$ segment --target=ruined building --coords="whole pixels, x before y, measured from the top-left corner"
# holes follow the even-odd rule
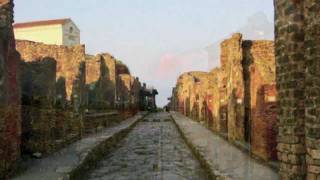
[[[241,34],[234,34],[231,38],[226,40],[221,43],[221,67],[213,69],[211,72],[191,72],[185,73],[179,77],[171,99],[175,109],[194,119],[201,121],[209,128],[227,138],[228,140],[237,144],[251,144],[251,148],[254,155],[266,160],[276,160],[276,136],[277,132],[276,123],[276,108],[275,67],[274,46],[272,41],[259,41],[243,40]]]
[[[158,95],[158,91],[155,88],[151,87],[147,88],[146,84],[144,82],[143,85],[141,89],[140,90],[140,100],[139,105],[140,103],[140,109],[146,111],[155,111],[157,109],[156,100],[156,95]]]
[[[84,100],[85,78],[86,73],[85,68],[85,61],[86,57],[84,45],[80,45],[68,47],[69,46],[49,45],[30,41],[20,40],[15,41],[17,45],[17,49],[21,55],[22,60],[26,62],[37,61],[42,58],[47,57],[54,58],[57,62],[57,79],[61,78],[65,79],[66,85],[66,98],[69,100],[79,101],[80,104],[83,104]]]
[[[111,55],[107,54],[100,54],[93,57],[87,57],[86,64],[86,73],[87,93],[88,91],[87,99],[88,107],[95,109],[113,109],[114,105],[116,89],[115,90],[116,82],[116,61]]]
[[[50,154],[75,141],[82,137],[84,133],[96,132],[100,128],[106,127],[133,115],[142,108],[141,104],[145,105],[141,100],[148,97],[142,93],[144,89],[141,85],[139,79],[131,75],[128,67],[107,53],[91,56],[86,54],[84,45],[67,46],[63,45],[53,45],[23,40],[15,40],[13,28],[13,0],[0,0],[0,35],[1,39],[0,46],[0,179],[7,178],[10,171],[14,171],[16,162],[20,159],[21,154],[25,155],[40,156]]]

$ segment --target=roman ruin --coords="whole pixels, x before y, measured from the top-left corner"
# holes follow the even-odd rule
[[[171,103],[171,109],[178,111],[192,118],[203,122],[208,128],[225,137],[230,141],[239,144],[250,144],[252,153],[261,159],[270,160],[277,160],[276,151],[276,137],[277,133],[276,122],[276,110],[277,106],[276,99],[275,76],[275,66],[274,45],[272,41],[252,40],[243,40],[241,34],[235,33],[230,39],[224,40],[221,44],[221,67],[213,69],[211,72],[189,72],[185,73],[179,77],[171,99],[176,101]]]
[[[150,168],[150,174],[160,175],[164,172],[173,179],[179,177],[169,171],[175,168],[181,170],[185,176],[196,179],[205,175],[210,179],[244,179],[249,178],[315,180],[320,179],[320,125],[319,121],[320,93],[318,86],[320,81],[319,48],[319,2],[308,0],[274,0],[275,12],[275,40],[248,40],[240,33],[235,33],[220,43],[220,66],[214,67],[209,71],[191,71],[180,74],[168,100],[167,112],[158,112],[156,101],[157,89],[148,86],[132,73],[129,66],[108,52],[91,55],[87,53],[86,45],[56,45],[15,39],[13,27],[14,19],[14,0],[0,0],[0,180],[19,177],[37,179],[41,177],[63,179],[77,179],[90,176],[95,178],[97,174],[103,177],[98,166],[112,172],[116,166],[123,171],[114,177],[121,177],[134,169],[135,173],[145,174],[142,170]],[[127,159],[135,161],[128,166]],[[181,162],[193,163],[189,167]],[[198,172],[191,171],[190,167],[194,168]],[[44,169],[42,163],[47,165]]]

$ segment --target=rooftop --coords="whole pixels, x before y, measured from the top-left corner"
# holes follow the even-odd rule
[[[65,18],[63,19],[59,19],[47,20],[35,21],[19,23],[16,23],[12,26],[15,28],[23,28],[39,26],[54,25],[61,24],[65,24],[66,22],[72,20],[69,18]]]

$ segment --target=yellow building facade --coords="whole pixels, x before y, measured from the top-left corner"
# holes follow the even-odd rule
[[[46,44],[62,45],[69,46],[80,45],[80,30],[71,19],[55,19],[57,20],[35,21],[31,22],[19,23],[14,24],[14,28],[15,38],[19,40],[27,40],[36,42],[40,42]]]

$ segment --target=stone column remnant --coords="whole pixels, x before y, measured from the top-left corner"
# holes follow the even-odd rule
[[[20,154],[20,135],[21,131],[20,108],[20,96],[19,73],[18,69],[20,57],[18,52],[16,51],[14,34],[12,26],[13,21],[13,6],[14,8],[13,0],[0,0],[0,179],[5,178],[5,174],[12,170],[16,162],[19,158]]]

